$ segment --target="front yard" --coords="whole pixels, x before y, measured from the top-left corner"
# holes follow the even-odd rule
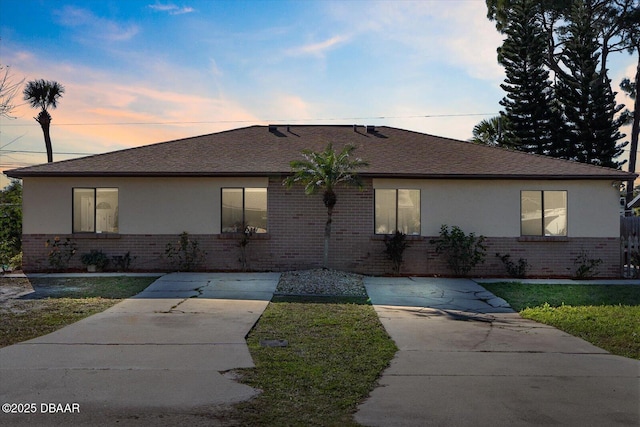
[[[614,354],[631,358],[640,359],[640,285],[569,285],[547,284],[525,284],[513,282],[505,283],[482,284],[487,290],[504,299],[523,317],[550,325],[583,339]]]
[[[103,311],[122,300],[140,292],[154,281],[156,277],[103,277],[81,278],[14,278],[0,277],[0,344],[0,348],[47,334],[89,316]],[[18,294],[24,294],[21,298],[16,298]]]
[[[303,421],[305,425],[355,425],[352,416],[358,404],[375,386],[378,377],[394,356],[397,348],[385,331],[367,297],[279,297],[275,296],[247,339],[256,368],[237,371],[238,381],[263,390],[259,396],[225,411],[222,418],[245,425],[287,425],[291,419]],[[524,317],[554,326],[618,355],[640,359],[640,286],[558,285],[535,285],[516,283],[483,284],[488,290],[505,299]],[[0,296],[0,347],[9,345],[43,335],[105,309],[142,290],[156,279],[151,277],[101,277],[66,279],[10,279],[0,277],[0,290],[12,286],[19,291],[35,287],[45,299],[28,299]]]
[[[256,398],[215,415],[221,419],[241,425],[288,425],[292,419],[307,425],[357,425],[351,418],[357,406],[375,386],[379,375],[389,364],[397,349],[382,326],[376,313],[365,296],[331,297],[274,297],[247,339],[256,368],[237,371],[238,381],[264,391]],[[149,285],[155,278],[94,278],[76,279],[30,279],[14,279],[0,278],[0,287],[29,290],[32,285],[40,290],[41,299],[0,298],[0,311],[3,321],[0,325],[1,346],[6,346],[43,335],[111,307],[123,298],[134,295]],[[286,340],[286,346],[268,346],[264,342]]]

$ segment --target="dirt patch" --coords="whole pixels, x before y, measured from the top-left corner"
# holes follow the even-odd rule
[[[29,280],[26,278],[0,277],[0,305],[6,304],[8,301],[24,297],[35,292],[35,291]]]
[[[52,297],[55,298],[82,291],[83,287],[79,286],[74,282],[67,283],[67,279],[63,278],[57,279],[48,279],[45,281],[31,280],[25,277],[0,277],[0,306],[16,299],[23,300],[44,299]]]

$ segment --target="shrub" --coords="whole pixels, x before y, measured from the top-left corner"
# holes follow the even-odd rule
[[[12,258],[12,250],[10,247],[10,242],[6,241],[0,241],[0,271],[11,270],[11,265],[10,261]]]
[[[446,224],[441,226],[439,239],[433,239],[429,242],[436,245],[436,253],[444,255],[446,258],[448,267],[456,275],[465,276],[474,267],[478,264],[484,262],[486,252],[486,248],[483,244],[485,237],[481,235],[477,237],[474,233],[466,234],[457,226],[451,226],[451,232]]]
[[[588,279],[594,277],[599,274],[598,270],[598,266],[603,262],[602,259],[596,258],[591,258],[589,252],[583,249],[578,256],[574,261],[574,263],[577,267],[575,273],[575,279]]]
[[[239,244],[240,250],[240,256],[239,261],[241,265],[242,271],[246,271],[248,267],[248,263],[246,251],[246,247],[250,242],[252,236],[257,232],[257,228],[252,226],[245,226],[240,238]]]
[[[206,254],[199,246],[199,242],[195,239],[191,239],[187,231],[180,234],[177,244],[167,243],[165,250],[165,255],[174,265],[179,271],[191,271],[197,267],[203,261]]]
[[[22,268],[22,261],[23,253],[22,251],[13,256],[9,261],[9,266],[14,270],[21,270]]]
[[[384,242],[386,247],[385,252],[387,258],[392,262],[393,272],[395,275],[399,275],[401,266],[403,262],[403,252],[409,245],[406,239],[406,234],[400,231],[396,231],[393,237],[385,236]]]
[[[74,256],[77,251],[77,244],[69,238],[66,238],[63,243],[57,235],[52,242],[49,238],[44,245],[47,247],[51,247],[51,248],[48,254],[48,262],[51,267],[57,270],[67,269],[70,259]]]
[[[108,265],[109,261],[108,257],[100,250],[92,250],[88,253],[86,253],[81,256],[81,261],[84,265],[88,266],[93,265],[95,266],[97,270],[102,270]]]
[[[116,271],[128,271],[132,263],[136,258],[131,256],[129,251],[124,255],[117,255],[112,257],[113,266]]]
[[[525,258],[520,258],[516,263],[512,261],[509,254],[501,255],[500,253],[496,253],[496,257],[500,258],[504,265],[509,275],[516,278],[523,278],[526,276],[526,272],[529,266]]]

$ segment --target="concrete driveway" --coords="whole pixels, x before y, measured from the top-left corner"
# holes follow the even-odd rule
[[[380,380],[380,385],[360,407],[355,417],[358,422],[370,426],[523,426],[546,425],[597,426],[640,426],[640,361],[611,355],[603,350],[554,328],[523,319],[502,301],[471,280],[422,278],[366,278],[365,287],[384,326],[400,349]]]
[[[265,309],[275,290],[280,275],[276,273],[229,274],[201,274],[175,273],[163,276],[138,295],[124,301],[101,313],[84,319],[46,336],[0,349],[0,403],[36,403],[36,415],[0,413],[0,425],[57,425],[119,422],[119,426],[142,422],[146,425],[180,424],[209,425],[217,421],[207,418],[212,408],[231,404],[251,398],[258,392],[227,377],[224,371],[254,366],[244,338]],[[50,404],[77,404],[81,413],[49,414]]]

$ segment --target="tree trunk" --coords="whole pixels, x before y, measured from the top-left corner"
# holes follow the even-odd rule
[[[35,119],[40,124],[43,131],[45,141],[45,145],[47,154],[47,160],[49,163],[53,162],[52,147],[50,135],[50,130],[51,116],[46,110],[42,110]]]
[[[324,238],[323,268],[328,269],[329,246],[331,231],[332,220],[333,206],[327,208],[327,213],[328,217],[325,225]]]
[[[334,207],[337,201],[337,197],[331,186],[324,190],[323,198],[323,202],[327,209],[327,221],[325,225],[324,240],[323,267],[326,269],[328,268],[329,248],[330,238],[331,232],[332,216]]]
[[[634,104],[633,123],[632,128],[630,150],[629,166],[628,170],[631,172],[635,172],[636,163],[638,146],[638,141],[640,130],[640,57],[639,55],[635,78],[636,94]],[[628,204],[633,198],[634,180],[630,180],[627,185],[627,192],[626,203]],[[627,210],[625,205],[625,216],[631,216],[631,210]],[[640,46],[638,52],[640,55]]]

